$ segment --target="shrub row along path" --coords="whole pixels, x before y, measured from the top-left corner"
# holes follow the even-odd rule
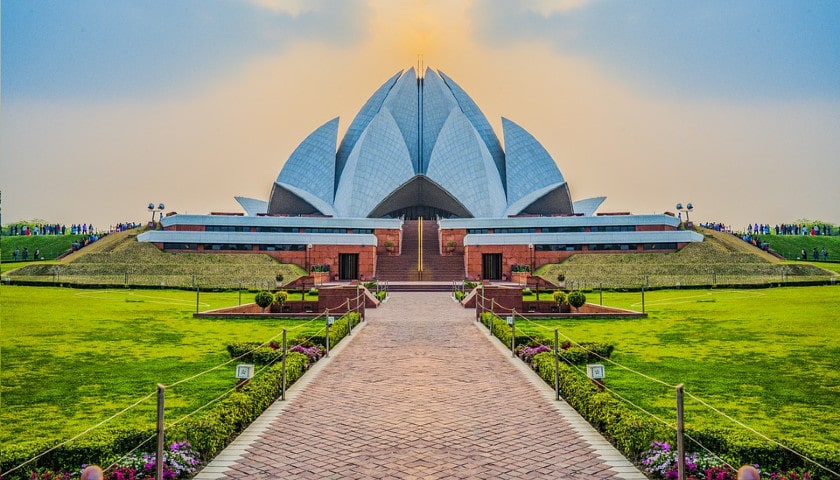
[[[447,478],[508,479],[528,478],[645,479],[644,475],[611,446],[564,402],[555,402],[552,390],[519,360],[514,358],[474,320],[474,311],[462,308],[445,293],[395,293],[383,307],[367,310],[367,322],[339,345],[329,359],[322,360],[289,390],[286,402],[277,402],[197,476],[197,480],[298,478],[303,479],[438,479]]]

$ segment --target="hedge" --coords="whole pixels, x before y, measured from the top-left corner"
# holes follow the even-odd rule
[[[677,444],[675,431],[601,390],[583,374],[565,363],[559,363],[558,375],[562,397],[622,453],[631,460],[638,461],[654,440]],[[811,479],[835,478],[830,474],[788,450],[760,439],[744,431],[718,427],[716,428],[686,429],[686,443],[691,445],[690,436],[732,465],[757,464],[765,471],[783,471],[801,468],[811,471]],[[787,442],[790,448],[834,471],[840,471],[840,449],[801,440]],[[532,366],[542,379],[553,386],[555,374],[553,352],[542,352],[533,357]],[[511,330],[507,323],[488,311],[481,315],[483,324],[492,326],[492,331],[506,346],[510,345]],[[576,353],[568,356],[561,350],[560,355],[576,365],[593,361],[584,355]],[[598,345],[607,358],[612,352],[612,347],[601,344],[587,344]],[[530,338],[518,335],[516,340],[517,346],[532,342]],[[552,341],[542,339],[545,345],[552,345]]]
[[[245,354],[243,361],[270,366],[245,386],[202,412],[167,430],[167,442],[187,440],[203,459],[208,460],[217,454],[279,397],[282,389],[282,376],[281,351],[268,346],[256,348],[254,344],[233,344],[226,347],[232,358]],[[155,435],[154,429],[143,430],[115,428],[95,431],[76,441],[58,448],[9,475],[2,475],[3,479],[29,479],[29,472],[37,469],[75,469],[84,464],[109,465],[148,438]],[[54,446],[56,442],[35,442],[22,445],[0,446],[0,473],[19,465]],[[289,386],[304,373],[309,361],[305,355],[290,351],[286,363],[286,381]],[[354,325],[359,322],[359,313],[351,312],[335,322],[330,330],[331,345],[337,344],[348,332],[349,321]],[[308,339],[315,344],[323,344],[324,335]],[[156,444],[152,441],[148,443],[147,451],[152,450]],[[289,343],[288,348],[304,339],[296,339]]]

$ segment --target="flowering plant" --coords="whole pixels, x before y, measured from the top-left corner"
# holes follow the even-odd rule
[[[164,450],[163,461],[163,479],[168,480],[175,480],[187,477],[196,471],[196,467],[199,463],[196,452],[192,450],[190,444],[186,441],[172,443],[168,449]],[[156,471],[156,454],[143,453],[141,454],[132,454],[118,462],[118,467],[110,477],[119,480],[137,480],[145,478],[154,478]]]
[[[312,346],[294,345],[290,350],[290,352],[296,352],[301,353],[307,356],[310,364],[316,362],[324,355],[325,351],[324,347],[318,346]]]
[[[548,346],[544,345],[538,345],[536,346],[520,346],[516,348],[516,352],[517,356],[525,362],[530,364],[534,356],[539,353],[546,352],[551,350]]]
[[[40,470],[32,471],[30,476],[30,480],[69,480],[72,478],[70,472],[62,471]]]
[[[516,273],[517,272],[530,272],[530,265],[524,264],[513,264],[511,268],[511,271]]]
[[[328,264],[316,264],[311,266],[310,271],[313,272],[330,272],[330,265]]]
[[[668,442],[653,442],[648,450],[643,453],[641,463],[646,473],[650,473],[655,477],[670,480],[678,480],[678,456],[677,451],[672,449]],[[698,480],[727,480],[734,479],[734,472],[724,467],[724,463],[716,457],[707,453],[685,453],[686,477]]]

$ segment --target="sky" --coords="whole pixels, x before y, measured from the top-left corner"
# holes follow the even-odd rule
[[[647,1],[551,0],[100,0],[3,0],[0,10],[0,180],[3,224],[34,218],[59,223],[91,223],[101,229],[123,221],[147,221],[149,201],[180,213],[241,212],[234,195],[265,199],[286,159],[310,132],[339,115],[339,139],[369,96],[394,73],[417,65],[420,54],[424,65],[447,73],[475,100],[502,139],[501,116],[509,118],[533,134],[552,156],[569,184],[573,200],[606,195],[601,211],[627,211],[641,214],[674,211],[676,203],[693,203],[692,221],[721,222],[742,229],[748,223],[782,223],[804,218],[840,223],[840,2],[832,0]]]

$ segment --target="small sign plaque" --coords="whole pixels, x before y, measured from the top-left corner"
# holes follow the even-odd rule
[[[603,365],[599,364],[587,364],[587,375],[590,379],[597,380],[603,379],[605,376],[605,370]]]
[[[253,377],[254,369],[254,365],[250,364],[239,364],[236,368],[236,379],[249,379]]]

